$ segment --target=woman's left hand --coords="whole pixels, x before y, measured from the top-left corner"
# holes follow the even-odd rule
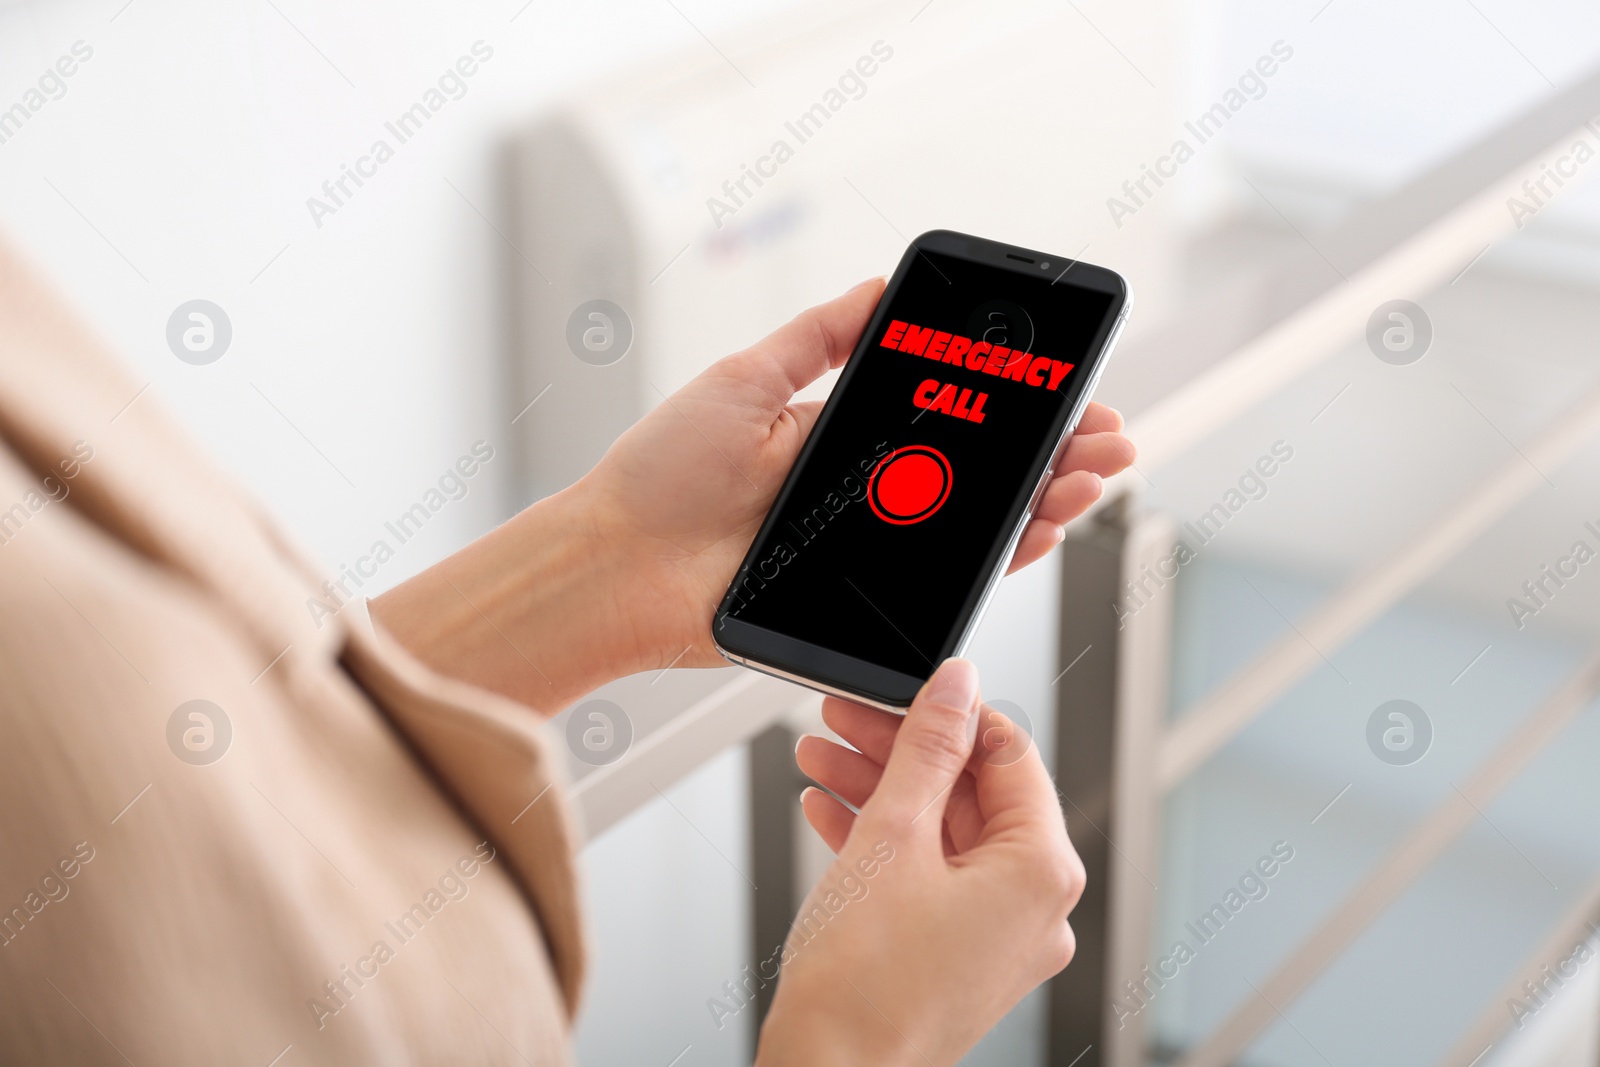
[[[720,360],[660,404],[620,438],[578,487],[588,496],[611,550],[627,560],[628,588],[618,614],[630,618],[646,669],[675,662],[680,666],[721,666],[710,636],[711,618],[821,410],[821,401],[794,402],[794,393],[846,362],[884,291],[883,279],[873,279],[830,302],[808,310],[754,346]],[[1010,572],[1036,561],[1063,539],[1063,525],[1083,514],[1102,494],[1102,480],[1127,468],[1136,455],[1117,410],[1090,402],[1058,470],[1016,548]]]
[[[805,312],[758,344],[718,361],[656,407],[617,440],[593,470],[571,487],[533,505],[495,531],[372,602],[373,617],[415,654],[439,671],[493,689],[551,714],[612,678],[655,668],[721,666],[711,635],[711,618],[822,407],[818,401],[794,402],[795,393],[844,363],[854,348],[885,288],[880,278]],[[1063,538],[1063,525],[1080,515],[1102,495],[1102,479],[1128,467],[1135,455],[1116,410],[1091,402],[1010,563],[1013,571],[1042,557]]]

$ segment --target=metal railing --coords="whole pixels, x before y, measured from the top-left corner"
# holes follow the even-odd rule
[[[1073,840],[1103,863],[1073,921],[1091,957],[1077,964],[1099,972],[1056,979],[1050,1061],[1135,1067],[1147,1061],[1146,1013],[1119,1020],[1111,1002],[1148,961],[1161,801],[1332,651],[1356,636],[1542,482],[1540,471],[1563,461],[1600,431],[1600,392],[1575,403],[1514,461],[1501,467],[1392,555],[1354,577],[1264,652],[1168,725],[1162,656],[1168,619],[1148,602],[1119,626],[1082,624],[1083,602],[1123,602],[1123,592],[1096,587],[1096,574],[1136,574],[1162,519],[1138,515],[1130,474],[1119,514],[1067,549],[1063,656],[1099,642],[1109,664],[1061,688],[1061,737],[1075,708],[1110,706],[1115,728],[1088,731],[1088,753],[1071,751],[1086,740],[1074,719],[1072,743],[1059,746],[1058,774],[1066,789],[1085,790],[1089,830]],[[1359,336],[1373,308],[1399,295],[1429,292],[1475,262],[1496,241],[1516,232],[1506,201],[1547,158],[1596,133],[1590,117],[1600,112],[1600,71],[1498,129],[1393,195],[1360,210],[1336,230],[1229,291],[1222,302],[1192,309],[1122,356],[1123,367],[1138,364],[1138,350],[1178,344],[1213,346],[1218,359],[1186,385],[1137,414],[1130,427],[1145,466],[1156,467],[1268,397]],[[1179,1058],[1180,1067],[1220,1067],[1236,1059],[1478,816],[1477,808],[1503,789],[1600,691],[1599,654],[1585,663],[1459,790],[1424,819],[1208,1037]],[[1487,1012],[1445,1062],[1463,1066],[1486,1050],[1510,1019]],[[1597,912],[1582,901],[1551,935],[1558,940]],[[1234,350],[1217,349],[1218,329]],[[1118,555],[1121,567],[1106,567],[1108,553]],[[1459,1055],[1483,1037],[1466,1061]],[[1115,768],[1108,780],[1095,766]]]

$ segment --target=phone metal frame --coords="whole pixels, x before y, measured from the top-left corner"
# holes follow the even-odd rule
[[[1123,277],[1110,269],[947,230],[934,230],[918,236],[908,248],[886,288],[879,310],[904,277],[913,258],[924,249],[1025,274],[1030,273],[1007,261],[1019,259],[1029,263],[1059,262],[1067,264],[1055,280],[1080,267],[1103,284],[1086,286],[1112,295],[1117,312],[1099,348],[1089,357],[1094,367],[1078,396],[1028,502],[1014,526],[953,649],[952,656],[962,656],[973,639],[1012,560],[1021,537],[1057,468],[1123,331],[1134,302],[1131,288]],[[722,616],[728,597],[726,593],[713,615],[713,643],[719,653],[732,663],[827,694],[897,714],[909,707],[812,676],[803,675],[726,648],[717,637],[717,620]],[[730,594],[750,562],[748,553],[767,531],[765,520],[730,585]],[[850,360],[858,359],[866,350],[863,343],[879,319],[877,308]],[[773,510],[782,502],[783,490],[774,497]],[[823,426],[820,415],[812,433]],[[845,654],[822,649],[836,658]],[[804,446],[795,466],[804,458]],[[779,635],[800,644],[810,644]]]

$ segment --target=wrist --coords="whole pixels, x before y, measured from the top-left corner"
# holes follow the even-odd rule
[[[874,1067],[927,1067],[927,1060],[867,1002],[847,984],[831,991],[832,996],[811,996],[795,986],[781,987],[759,1036],[755,1067],[813,1067],[817,1064],[859,1064]]]
[[[415,656],[440,673],[507,695],[549,715],[607,681],[650,666],[634,628],[623,615],[628,563],[582,482],[536,503],[465,548],[372,601],[372,617]]]

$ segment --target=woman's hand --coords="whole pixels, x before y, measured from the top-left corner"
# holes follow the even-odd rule
[[[438,669],[552,712],[610,679],[653,668],[721,666],[709,629],[714,612],[822,407],[819,402],[793,402],[794,393],[847,360],[884,290],[883,279],[873,279],[828,303],[810,309],[759,343],[717,362],[663,402],[620,437],[592,471],[569,489],[537,503],[502,527],[373,602],[374,616],[416,655]],[[1135,456],[1118,412],[1091,402],[1011,562],[1013,570],[1039,559],[1062,539],[1062,525],[1082,514],[1102,493],[1101,479],[1125,469]]]
[[[904,718],[831,698],[823,705],[826,722],[859,751],[813,737],[803,739],[798,755],[802,770],[859,809],[859,814],[817,789],[803,795],[804,814],[839,856],[805,901],[784,950],[780,984],[760,1041],[759,1067],[818,1063],[951,1065],[1027,993],[1070,962],[1076,945],[1067,918],[1083,889],[1085,872],[1068,838],[1056,794],[1035,747],[992,709],[984,708],[980,731],[977,671],[965,660],[948,660],[926,685]]]
[[[618,612],[628,618],[646,666],[721,666],[709,632],[712,616],[821,409],[820,401],[793,403],[794,394],[849,358],[885,288],[882,279],[873,279],[833,301],[807,311],[757,345],[719,361],[657,407],[620,438],[583,482],[611,550],[629,561],[628,601]],[[1063,538],[1062,525],[1083,513],[1102,493],[1102,478],[1123,470],[1133,459],[1133,445],[1119,433],[1123,420],[1114,410],[1091,403],[1062,466],[1020,542],[1010,569],[1017,569],[1040,558]]]

